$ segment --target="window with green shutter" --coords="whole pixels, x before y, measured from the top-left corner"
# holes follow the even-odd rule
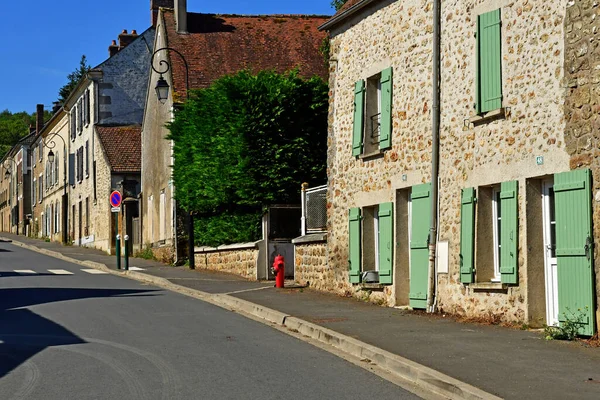
[[[393,278],[393,224],[393,202],[361,208],[351,208],[349,214],[349,274],[351,283],[358,283],[363,282],[370,283],[393,284]],[[363,274],[367,272],[373,272],[364,276],[369,280],[363,280]]]
[[[391,148],[392,132],[392,93],[393,87],[392,66],[365,80],[361,80],[355,83],[354,96],[354,105],[352,151],[353,156],[376,154],[381,151]]]
[[[482,14],[478,16],[477,25],[477,101],[476,103],[477,113],[483,113],[501,108],[502,104],[501,52],[501,16],[500,9]]]

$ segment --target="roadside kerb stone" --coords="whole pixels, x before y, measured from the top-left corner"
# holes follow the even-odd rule
[[[5,238],[0,236],[0,240],[6,240],[18,246],[75,264],[105,271],[111,274],[149,284],[205,301],[216,306],[236,312],[242,315],[246,314],[269,323],[282,326],[291,331],[333,347],[340,351],[363,360],[367,360],[387,370],[398,377],[411,382],[426,390],[450,399],[487,400],[496,400],[500,398],[456,379],[397,355],[334,331],[275,310],[244,300],[225,294],[211,294],[172,283],[167,279],[135,271],[119,271],[111,269],[104,264],[87,260],[83,261],[65,256],[59,253]]]
[[[313,339],[332,346],[344,352],[352,355],[362,360],[367,360],[374,363],[398,376],[443,396],[453,399],[487,399],[491,400],[500,398],[484,391],[427,367],[392,353],[323,327],[294,317],[288,317],[285,321],[285,326]]]

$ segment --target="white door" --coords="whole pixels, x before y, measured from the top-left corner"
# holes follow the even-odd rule
[[[548,326],[559,326],[558,315],[558,290],[557,267],[557,261],[555,251],[556,247],[554,193],[553,188],[553,182],[550,180],[543,182],[542,195],[542,200],[544,235],[545,261],[545,277],[546,299],[546,317]]]

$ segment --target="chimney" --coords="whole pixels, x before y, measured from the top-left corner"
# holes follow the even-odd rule
[[[159,9],[160,8],[169,8],[173,9],[174,7],[174,0],[151,0],[150,2],[151,14],[151,23],[153,27],[156,27],[158,17]]]
[[[187,27],[187,0],[175,0],[175,9],[176,27],[177,33],[182,34],[188,34]]]
[[[111,57],[115,55],[119,50],[119,46],[117,45],[115,40],[112,40],[112,44],[108,47],[109,55],[109,57]]]
[[[62,106],[60,102],[54,100],[52,110],[52,114],[55,114]]]
[[[38,135],[41,131],[44,125],[44,105],[42,104],[37,104],[36,111],[36,132]]]
[[[134,30],[129,34],[128,35],[127,30],[123,30],[121,34],[120,33],[118,37],[119,41],[119,50],[121,50],[134,41],[137,36],[138,36],[136,31]]]

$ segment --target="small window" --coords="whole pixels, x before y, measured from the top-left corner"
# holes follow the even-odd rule
[[[376,154],[391,147],[392,119],[391,113],[392,95],[392,68],[390,67],[370,77],[365,81],[361,80],[355,83],[354,98],[354,113],[352,147],[352,154],[356,156]]]
[[[492,217],[494,253],[494,274],[492,280],[499,282],[501,278],[500,268],[501,262],[502,237],[501,233],[502,225],[502,217],[500,195],[501,191],[499,186],[495,186],[492,190]]]
[[[379,150],[381,113],[381,75],[380,73],[368,79],[367,78],[366,99],[366,109],[364,135],[363,144],[364,142],[364,152],[368,154],[373,152]]]
[[[86,141],[85,146],[85,173],[87,179],[89,176],[89,141]]]

